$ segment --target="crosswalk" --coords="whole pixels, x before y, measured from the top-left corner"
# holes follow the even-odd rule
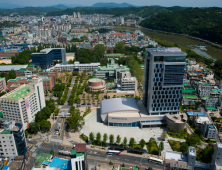
[[[72,142],[74,142],[72,138],[68,138],[67,141]]]
[[[64,141],[60,139],[51,138],[52,139],[49,141],[54,142],[62,143]]]

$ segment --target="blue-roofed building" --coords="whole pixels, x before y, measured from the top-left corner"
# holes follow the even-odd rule
[[[66,64],[66,52],[65,48],[47,48],[42,50],[38,53],[32,53],[31,55],[32,61],[32,65],[41,67],[43,69],[47,69],[51,66],[53,65],[55,60],[62,60],[62,63]]]
[[[206,114],[201,112],[190,112],[192,111],[186,113],[188,114],[186,115],[191,116],[206,116]]]

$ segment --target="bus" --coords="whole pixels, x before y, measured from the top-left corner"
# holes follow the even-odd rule
[[[115,150],[108,150],[107,154],[110,155],[121,155],[121,151]]]
[[[149,156],[148,161],[160,164],[163,164],[163,160],[157,158],[151,157],[150,158]]]

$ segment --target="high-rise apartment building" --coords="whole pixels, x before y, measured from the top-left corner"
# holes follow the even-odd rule
[[[43,85],[42,78],[33,78],[33,82],[28,84],[25,84],[6,94],[0,98],[0,100],[2,111],[3,117],[1,121],[9,121],[13,120],[17,122],[22,123],[24,127],[24,130],[27,129],[27,124],[33,121],[34,121],[36,113],[42,109],[45,105],[45,101]]]
[[[146,108],[149,115],[163,115],[169,113],[177,114],[179,111],[183,82],[184,71],[185,65],[186,53],[182,52],[181,49],[175,48],[147,48],[145,56],[144,81],[144,89],[143,103]]]
[[[76,16],[76,12],[73,12],[73,18],[76,18],[77,14]]]
[[[3,123],[3,129],[0,129],[0,143],[1,141],[0,148],[0,156],[5,157],[12,157],[20,155],[24,155],[25,156],[27,152],[27,149],[25,135],[23,128],[23,125],[20,123],[15,123],[15,121],[11,121],[7,122],[7,121]]]

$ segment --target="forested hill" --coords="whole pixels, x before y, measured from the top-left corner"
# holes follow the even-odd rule
[[[66,14],[67,15],[72,15],[74,11],[75,12],[79,12],[82,14],[108,14],[118,16],[122,16],[130,14],[134,14],[143,17],[147,17],[155,15],[159,13],[173,12],[185,9],[185,8],[178,6],[172,7],[168,7],[150,6],[146,6],[142,7],[134,7],[116,8],[102,8],[84,7],[71,8],[64,10],[54,11],[47,13],[47,16],[57,16]]]
[[[222,8],[212,7],[210,8],[187,8],[182,11],[171,12],[167,13],[161,13],[152,17],[148,18],[144,20],[139,24],[143,27],[144,27],[152,29],[165,31],[169,32],[185,34],[201,38],[220,43],[222,43]]]

